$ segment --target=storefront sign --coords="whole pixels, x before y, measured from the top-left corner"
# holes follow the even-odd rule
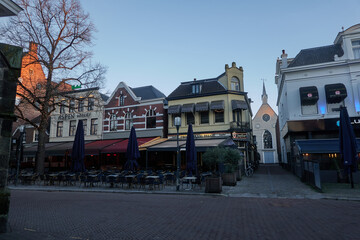
[[[247,133],[239,133],[233,132],[232,135],[233,140],[248,140],[248,138]]]

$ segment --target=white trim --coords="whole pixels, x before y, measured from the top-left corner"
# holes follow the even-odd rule
[[[22,8],[12,1],[10,0],[0,0],[0,4],[2,5],[8,10],[13,13],[13,15],[16,15],[21,11],[23,10]],[[8,15],[8,16],[12,16],[12,15]]]
[[[150,104],[146,103],[138,103],[140,104],[132,105],[120,106],[108,108],[104,108],[104,110],[122,109],[134,107],[143,106],[147,106]],[[153,105],[158,104],[163,104],[163,102],[161,101],[157,102],[150,103]]]

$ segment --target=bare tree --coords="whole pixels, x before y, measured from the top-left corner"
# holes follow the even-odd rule
[[[13,18],[7,23],[0,27],[0,37],[2,40],[21,47],[28,51],[28,57],[25,62],[23,58],[23,71],[29,66],[41,66],[43,74],[39,74],[35,77],[31,72],[28,74],[22,74],[22,78],[18,82],[17,98],[18,102],[16,107],[17,117],[33,125],[39,131],[38,144],[38,148],[36,160],[36,171],[42,175],[44,172],[44,167],[46,131],[49,117],[54,109],[61,104],[58,97],[61,92],[70,90],[72,85],[81,85],[86,88],[91,87],[102,86],[106,69],[99,64],[91,64],[92,52],[89,50],[92,45],[92,36],[95,30],[94,26],[89,17],[89,15],[82,10],[79,0],[17,0],[18,5],[24,9],[18,16]],[[33,123],[27,113],[31,110],[37,111],[40,116],[40,124]]]

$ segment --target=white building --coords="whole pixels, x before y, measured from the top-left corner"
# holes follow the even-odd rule
[[[263,92],[261,97],[262,99],[262,104],[256,114],[252,121],[254,126],[253,133],[256,137],[257,150],[260,155],[260,163],[278,163],[277,149],[276,132],[275,128],[277,120],[277,115],[268,103],[268,96],[266,92],[265,86],[263,83]]]
[[[85,140],[99,140],[102,138],[103,110],[104,103],[107,99],[107,97],[99,92],[99,88],[90,88],[88,89],[84,89],[67,92],[63,94],[65,96],[58,98],[61,102],[60,106],[52,113],[51,118],[49,142],[66,142],[73,141],[78,123],[81,119],[83,121]]]
[[[324,46],[301,50],[294,59],[287,59],[287,55],[283,49],[281,60],[277,59],[275,83],[277,84],[278,93],[277,106],[278,106],[281,152],[283,162],[294,170],[296,165],[294,153],[295,140],[300,139],[321,139],[338,138],[338,129],[337,122],[339,118],[339,114],[338,109],[340,105],[346,106],[354,125],[355,134],[359,137],[360,130],[356,126],[360,121],[360,23],[338,33],[332,45]]]

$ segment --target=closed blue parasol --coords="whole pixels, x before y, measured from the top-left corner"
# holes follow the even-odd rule
[[[356,170],[354,166],[356,163],[357,151],[357,147],[355,135],[350,120],[346,107],[341,107],[340,110],[340,119],[339,138],[339,142],[340,152],[342,155],[344,163],[344,166],[345,172],[350,174],[351,187],[354,188],[352,176],[352,172]]]
[[[187,170],[191,176],[193,172],[196,174],[197,166],[197,154],[195,144],[194,136],[192,126],[193,125],[189,124],[188,128],[186,144],[186,162]]]
[[[137,166],[138,168],[138,164],[136,160],[136,159],[140,158],[140,153],[138,148],[138,144],[136,134],[134,127],[132,127],[130,133],[127,149],[127,160],[125,164],[125,168],[129,170],[134,170]]]
[[[72,170],[75,172],[83,172],[85,171],[84,158],[84,144],[85,146],[84,139],[84,135],[83,122],[79,120],[78,124],[74,141],[71,155],[72,161]]]

